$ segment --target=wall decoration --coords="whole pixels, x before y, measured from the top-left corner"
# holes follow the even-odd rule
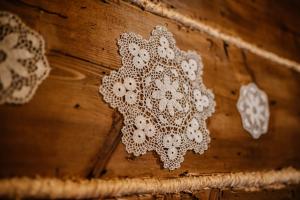
[[[100,88],[100,93],[102,93],[105,101],[109,103],[113,108],[117,108],[123,114],[125,126],[122,129],[122,142],[125,144],[127,152],[132,153],[136,156],[140,156],[148,151],[156,151],[164,165],[164,167],[172,170],[179,167],[187,150],[194,150],[194,152],[201,154],[207,149],[210,141],[209,132],[206,126],[205,120],[214,112],[215,102],[213,93],[204,86],[201,76],[203,72],[203,66],[201,57],[194,52],[189,51],[185,52],[178,49],[175,45],[175,41],[172,34],[165,27],[157,26],[152,32],[151,36],[148,41],[134,33],[126,33],[122,34],[118,42],[121,58],[122,56],[122,67],[117,71],[112,71],[110,75],[103,78],[103,82]]]
[[[21,104],[30,100],[34,94],[38,86],[47,76],[50,70],[45,54],[44,40],[39,34],[25,25],[18,16],[8,12],[1,11],[0,14],[0,104],[7,103],[12,103]]]
[[[246,130],[251,134],[254,139],[258,139],[261,135],[267,133],[268,128],[269,116],[269,112],[268,99],[266,93],[258,88],[255,83],[251,83],[249,84],[241,87],[240,90],[240,95],[239,99],[237,103],[237,107],[240,113],[242,119],[242,123],[245,130]]]

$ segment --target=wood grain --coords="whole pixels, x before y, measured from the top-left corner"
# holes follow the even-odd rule
[[[39,88],[32,101],[23,106],[4,105],[0,106],[0,128],[1,132],[0,147],[0,177],[29,175],[55,176],[62,177],[67,176],[86,177],[90,175],[106,178],[123,177],[174,177],[192,174],[203,174],[217,172],[229,172],[271,169],[289,166],[300,168],[300,137],[299,133],[300,123],[300,111],[299,98],[300,74],[281,66],[196,31],[191,30],[176,23],[144,11],[125,2],[98,1],[94,0],[78,1],[41,1],[35,0],[17,1],[0,1],[1,8],[16,13],[31,27],[39,31],[46,39],[48,56],[52,70],[50,75]],[[120,63],[116,41],[121,32],[128,31],[139,33],[147,39],[153,27],[158,24],[165,25],[174,35],[178,47],[184,50],[194,50],[202,55],[204,63],[204,82],[207,87],[213,89],[217,103],[216,112],[207,122],[212,138],[211,146],[205,154],[199,155],[188,152],[180,169],[171,172],[163,170],[156,154],[150,152],[143,156],[136,158],[126,153],[124,145],[119,142],[120,126],[115,124],[113,118],[115,111],[106,104],[97,92],[103,76],[108,74],[110,70],[119,69]],[[258,140],[253,140],[242,128],[240,119],[236,106],[240,86],[253,80],[269,95],[271,114],[269,133]],[[296,52],[293,48],[284,49],[292,54]]]
[[[265,49],[276,53],[282,56],[299,62],[300,60],[299,54],[300,50],[300,26],[299,13],[300,5],[299,1],[294,0],[280,1],[265,0],[255,1],[229,0],[231,1],[215,0],[188,0],[184,1],[178,0],[160,0],[163,6],[205,23],[226,33],[240,37]]]
[[[218,189],[206,189],[206,190],[191,192],[182,192],[174,194],[158,194],[150,195],[152,194],[140,195],[136,195],[126,196],[119,199],[122,200],[154,200],[152,199],[161,200],[186,200],[190,199],[203,200],[222,200],[220,199],[221,191]]]
[[[280,199],[285,200],[292,199],[296,200],[300,198],[300,190],[299,186],[294,185],[283,189],[275,190],[249,191],[248,192],[239,190],[221,190],[217,189],[205,190],[192,192],[183,192],[175,194],[155,195],[138,195],[128,196],[120,198],[120,200],[150,200],[154,199],[165,200],[193,199],[198,200],[251,200],[255,199],[264,200],[276,200]]]
[[[52,67],[51,76],[41,86],[38,92],[29,104],[21,106],[8,105],[0,107],[1,117],[1,147],[0,156],[1,168],[0,172],[1,176],[14,175],[34,175],[38,174],[42,175],[59,176],[67,175],[69,176],[81,174],[85,175],[91,166],[93,158],[103,146],[103,142],[109,132],[112,120],[109,116],[112,112],[101,101],[97,92],[101,71],[91,64],[72,59],[58,54],[51,54],[48,55]],[[107,124],[106,128],[98,121]],[[99,130],[104,130],[103,134],[99,134]]]
[[[254,199],[267,200],[274,200],[283,199],[287,200],[289,199],[293,199],[295,200],[300,199],[300,189],[299,185],[297,186],[293,185],[295,186],[290,186],[286,188],[278,190],[268,190],[247,192],[245,191],[235,191],[227,190],[221,191],[220,195],[220,199],[223,200],[250,200]]]

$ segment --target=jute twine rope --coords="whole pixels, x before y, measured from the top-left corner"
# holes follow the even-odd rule
[[[218,188],[222,189],[227,188],[244,189],[255,188],[259,189],[264,188],[275,187],[284,184],[300,184],[300,171],[293,168],[286,168],[278,171],[274,171],[239,173],[219,174],[188,177],[173,178],[169,179],[149,178],[139,179],[141,178],[104,180],[103,179],[81,180],[65,180],[53,178],[37,178],[33,179],[29,178],[20,178],[4,179],[0,180],[0,197],[38,198],[56,198],[63,199],[70,198],[83,199],[113,196],[113,197],[136,194],[154,194],[175,193],[183,191],[192,191],[211,188]]]
[[[236,46],[247,50],[255,54],[264,58],[293,69],[300,72],[300,64],[295,61],[288,59],[269,51],[259,47],[244,40],[242,38],[230,35],[227,34],[198,20],[195,20],[176,11],[165,6],[161,2],[154,3],[148,0],[127,0],[134,4],[145,9],[145,10],[150,12],[176,21],[186,26],[191,27],[195,29],[203,32],[212,36],[223,40]]]

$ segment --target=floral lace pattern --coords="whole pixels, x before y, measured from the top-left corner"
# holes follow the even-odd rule
[[[47,76],[50,70],[47,59],[44,54],[44,40],[39,34],[32,30],[23,23],[20,18],[13,14],[1,11],[0,14],[0,104],[7,102],[8,103],[18,103],[16,104],[24,103],[30,100],[38,86]]]
[[[103,82],[99,89],[103,96],[105,101],[109,103],[113,108],[117,108],[124,115],[124,123],[122,141],[125,144],[127,152],[132,153],[136,156],[144,154],[148,151],[156,151],[164,164],[164,167],[172,170],[179,167],[187,150],[194,150],[194,152],[201,154],[207,149],[210,141],[209,132],[206,126],[205,120],[214,112],[215,102],[213,93],[204,86],[201,76],[203,67],[201,57],[194,52],[185,52],[178,49],[175,45],[175,41],[172,34],[164,27],[158,26],[153,30],[149,40],[145,40],[140,36],[133,33],[126,33],[122,34],[118,42],[122,59],[122,67],[117,71],[112,71],[110,75],[103,78]]]
[[[240,113],[242,119],[242,123],[245,130],[246,130],[251,134],[254,139],[258,139],[261,135],[266,133],[268,129],[269,116],[269,112],[268,99],[266,93],[258,88],[255,83],[251,83],[249,84],[241,87],[240,91],[240,95],[239,99],[237,103],[237,107]]]

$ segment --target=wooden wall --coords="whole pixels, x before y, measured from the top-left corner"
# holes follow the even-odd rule
[[[99,177],[104,178],[129,177],[175,177],[191,174],[195,175],[219,172],[232,172],[277,169],[290,166],[300,169],[300,106],[299,102],[300,90],[300,73],[255,55],[225,42],[184,26],[172,20],[153,14],[124,1],[76,0],[72,1],[62,0],[43,1],[35,0],[0,0],[0,8],[17,14],[31,27],[37,30],[44,36],[47,46],[47,54],[52,70],[50,76],[42,83],[33,99],[25,105],[0,105],[0,177],[22,176],[73,177]],[[162,169],[158,156],[150,152],[143,156],[136,158],[126,153],[124,146],[120,141],[120,130],[122,126],[122,117],[105,103],[97,91],[103,77],[111,71],[119,68],[121,64],[116,41],[122,32],[137,32],[147,39],[154,25],[166,25],[174,35],[179,48],[185,50],[194,50],[203,56],[204,67],[204,84],[214,91],[217,105],[215,114],[207,121],[212,140],[210,147],[203,156],[188,152],[180,169],[172,171]],[[176,11],[211,25],[231,34],[239,36],[266,49],[299,62],[300,42],[300,3],[292,0],[278,2],[265,0],[259,1],[239,1],[197,0],[181,1],[162,0],[164,5]],[[271,114],[269,132],[258,140],[253,140],[242,128],[240,117],[236,109],[240,85],[253,81],[268,94]],[[276,191],[285,196],[294,199],[295,191],[299,198],[299,187]],[[250,199],[252,194],[240,192],[237,199]],[[228,191],[220,199],[234,199],[235,194]],[[264,192],[258,192],[262,199],[266,199]],[[221,191],[216,191],[219,199]]]

